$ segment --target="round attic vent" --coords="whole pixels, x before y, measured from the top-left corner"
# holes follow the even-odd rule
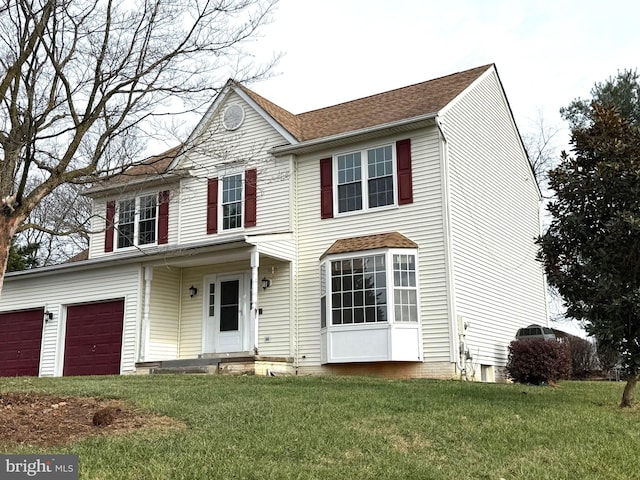
[[[223,117],[223,125],[226,129],[231,131],[235,130],[241,126],[244,119],[245,114],[244,110],[242,106],[238,104],[231,104],[224,110]]]

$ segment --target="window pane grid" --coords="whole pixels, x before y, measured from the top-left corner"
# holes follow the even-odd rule
[[[418,318],[415,259],[415,255],[393,255],[394,297],[394,312],[395,322],[417,322]]]
[[[394,286],[399,287],[415,287],[416,285],[415,256],[413,255],[393,255]]]
[[[140,215],[138,239],[138,244],[141,245],[153,243],[156,241],[156,226],[157,206],[156,195],[152,196],[140,197]]]
[[[208,295],[209,299],[209,316],[214,318],[215,314],[215,285],[216,284],[212,283],[209,286],[209,291]]]
[[[137,198],[122,200],[118,202],[117,243],[117,248],[125,248],[137,245],[144,245],[156,243],[157,231],[157,195],[147,195]]]
[[[339,213],[356,211],[395,204],[394,191],[393,145],[385,146],[336,156],[337,169],[337,207]],[[361,165],[364,157],[367,165]]]
[[[222,216],[223,230],[239,228],[242,226],[242,174],[223,177],[222,200]]]
[[[361,153],[357,152],[344,155],[337,156],[338,166],[338,212],[348,212],[362,209],[362,190]]]
[[[118,207],[118,248],[125,248],[133,245],[135,222],[135,199],[127,199],[119,202]]]
[[[394,200],[393,181],[393,177],[384,177],[375,179],[369,180],[368,184],[369,188],[369,207],[372,208],[389,205],[393,204]]]
[[[336,325],[341,324],[387,322],[386,280],[381,283],[379,279],[386,278],[384,255],[356,257],[351,259],[331,261],[331,298],[332,324]]]
[[[394,203],[393,192],[393,173],[392,150],[391,145],[370,150],[367,152],[368,158],[368,175],[369,181],[368,183],[369,207],[373,208],[381,206],[390,205]]]

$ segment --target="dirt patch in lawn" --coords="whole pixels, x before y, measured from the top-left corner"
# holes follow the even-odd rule
[[[0,450],[21,445],[48,446],[58,446],[78,441],[92,436],[124,434],[144,428],[154,428],[166,430],[185,428],[184,424],[168,417],[159,416],[140,411],[119,400],[107,400],[90,397],[66,397],[27,392],[0,393]]]

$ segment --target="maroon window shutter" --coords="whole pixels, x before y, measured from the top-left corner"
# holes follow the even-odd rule
[[[213,178],[208,180],[207,197],[207,233],[212,234],[217,233],[218,215],[217,209],[218,197],[218,178]]]
[[[411,148],[410,138],[396,142],[397,175],[398,187],[398,203],[400,205],[413,203],[412,186]]]
[[[332,169],[332,158],[320,159],[320,173],[321,195],[321,219],[333,218],[333,212]]]
[[[168,244],[169,216],[169,191],[160,191],[159,194],[158,203],[159,207],[158,218],[158,244]]]
[[[116,201],[108,201],[106,207],[106,220],[105,239],[104,252],[112,252],[114,247],[114,222],[116,207]]]
[[[244,192],[245,198],[244,227],[252,227],[256,226],[257,220],[257,169],[250,169],[245,172],[245,190]]]

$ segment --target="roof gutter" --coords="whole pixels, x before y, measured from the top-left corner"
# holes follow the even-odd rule
[[[433,112],[415,117],[409,118],[352,131],[341,133],[335,135],[308,140],[295,145],[289,145],[274,147],[271,152],[275,156],[309,153],[326,148],[345,144],[357,140],[363,140],[374,137],[386,130],[396,132],[412,130],[435,124],[435,120],[437,116],[437,112]]]

